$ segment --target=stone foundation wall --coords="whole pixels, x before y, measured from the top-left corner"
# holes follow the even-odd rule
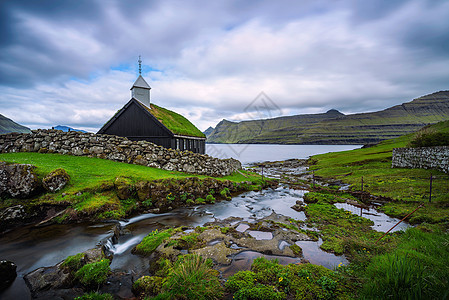
[[[194,174],[214,176],[226,176],[241,168],[241,164],[238,160],[232,159],[220,159],[201,154],[194,153],[187,151],[181,151],[163,148],[150,142],[142,141],[131,141],[123,137],[76,132],[77,131],[65,132],[58,130],[34,130],[29,134],[12,133],[0,135],[0,153],[19,152],[57,153],[70,155],[94,157],[132,164],[142,165],[172,171],[180,171]]]
[[[446,173],[449,173],[449,146],[440,146],[436,147],[431,147],[409,148],[397,148],[393,149],[392,163],[392,167],[407,168],[415,168],[434,169],[438,169]]]

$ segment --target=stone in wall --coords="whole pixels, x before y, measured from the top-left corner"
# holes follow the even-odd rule
[[[195,153],[188,151],[180,151],[171,149],[167,149],[146,141],[131,141],[123,137],[108,135],[99,135],[91,133],[85,133],[73,131],[69,132],[65,132],[57,130],[40,130],[34,130],[29,134],[19,134],[15,133],[0,135],[0,153],[21,152],[60,153],[60,154],[93,157],[127,163],[159,168],[172,171],[179,171],[194,174],[213,176],[217,177],[229,175],[235,171],[242,168],[241,164],[238,160],[232,159],[219,159],[207,155]]]
[[[449,146],[439,146],[435,147],[430,147],[408,148],[397,148],[393,149],[392,162],[392,168],[414,168],[433,169],[437,169],[446,173],[449,173]]]

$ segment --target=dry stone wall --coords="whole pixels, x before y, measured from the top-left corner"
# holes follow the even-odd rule
[[[214,176],[226,176],[241,168],[241,164],[238,160],[232,159],[220,159],[201,154],[193,153],[189,151],[180,151],[164,148],[153,143],[145,141],[131,141],[126,138],[117,136],[88,133],[84,133],[73,131],[69,132],[65,132],[58,130],[34,130],[29,134],[12,133],[8,134],[0,135],[0,153],[19,152],[57,153],[70,155],[94,157],[132,164],[142,165],[172,171],[180,171],[194,174]]]
[[[397,148],[393,149],[392,163],[392,167],[407,168],[415,168],[434,169],[438,169],[446,173],[449,173],[449,146],[440,146],[436,147],[431,147],[409,148]]]

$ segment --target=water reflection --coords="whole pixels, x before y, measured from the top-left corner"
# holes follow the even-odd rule
[[[378,211],[372,207],[366,207],[358,206],[347,203],[337,203],[333,204],[339,209],[343,209],[352,213],[368,219],[373,221],[375,223],[372,227],[375,231],[386,232],[399,222],[399,219],[393,218],[383,213]],[[389,232],[404,231],[412,225],[404,222],[402,222]]]
[[[338,256],[331,253],[328,253],[320,249],[320,245],[322,244],[322,240],[320,238],[318,242],[310,241],[297,241],[296,244],[302,248],[304,259],[308,260],[310,263],[314,264],[321,265],[329,269],[333,269],[341,263],[346,265],[349,263],[344,255]]]

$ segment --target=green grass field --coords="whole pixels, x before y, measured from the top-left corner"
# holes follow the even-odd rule
[[[70,192],[72,188],[77,190],[94,187],[105,181],[113,181],[117,177],[122,176],[130,178],[134,181],[145,180],[150,180],[170,178],[183,178],[192,177],[205,178],[209,176],[197,175],[174,171],[168,171],[156,168],[130,164],[95,158],[54,154],[30,153],[7,153],[5,154],[0,154],[0,161],[5,161],[9,163],[14,163],[31,164],[37,167],[36,171],[39,177],[43,178],[45,175],[58,168],[62,168],[66,170],[71,177],[70,186],[66,191]],[[232,175],[218,178],[220,180],[230,180],[236,182],[259,180],[259,176],[243,171],[248,178],[236,172]]]
[[[397,217],[404,217],[421,203],[425,203],[425,207],[417,211],[411,218],[411,223],[419,223],[424,221],[434,223],[449,222],[449,175],[437,170],[391,168],[392,148],[406,147],[417,134],[409,134],[396,139],[385,141],[374,147],[349,151],[331,153],[313,156],[310,161],[313,165],[309,168],[315,171],[315,175],[328,179],[337,180],[350,185],[352,190],[361,190],[363,177],[363,190],[375,195],[379,195],[389,197],[398,201],[384,205],[382,209],[389,215]],[[430,130],[437,132],[449,132],[449,120],[430,126]],[[432,184],[432,196],[431,203],[429,203],[430,189],[430,177],[431,173],[433,177]]]
[[[421,204],[425,205],[407,219],[410,223],[419,225],[402,233],[389,234],[379,242],[376,242],[378,233],[371,237],[362,232],[354,237],[342,235],[342,250],[351,260],[351,264],[341,270],[359,286],[353,297],[360,299],[448,299],[449,281],[447,275],[449,271],[448,233],[449,225],[449,176],[437,170],[391,168],[392,149],[408,146],[412,140],[426,132],[449,132],[449,120],[431,126],[417,133],[406,135],[396,139],[384,141],[375,147],[313,156],[309,161],[314,164],[310,169],[325,180],[337,180],[350,185],[352,190],[361,190],[362,176],[364,184],[363,189],[371,194],[389,197],[395,199],[380,208],[390,216],[403,218]],[[327,216],[316,214],[318,221],[329,227],[332,220],[326,220]],[[432,200],[429,204],[429,183],[431,173],[434,177],[432,188]],[[334,231],[331,236],[338,235],[338,231]]]
[[[138,200],[135,194],[135,184],[140,181],[151,181],[161,179],[180,179],[194,177],[207,180],[208,176],[194,175],[185,173],[111,161],[102,159],[56,154],[28,153],[9,153],[0,155],[0,161],[11,163],[31,164],[36,166],[36,173],[41,180],[49,173],[58,168],[66,170],[70,177],[70,181],[66,187],[55,193],[46,193],[38,195],[31,199],[6,199],[0,202],[0,208],[8,207],[16,204],[35,205],[50,204],[67,205],[73,209],[72,214],[95,219],[113,219],[122,218],[130,214],[138,205]],[[235,183],[250,181],[255,185],[244,185],[249,189],[261,187],[255,187],[262,182],[261,176],[245,171],[241,171],[225,177],[214,178],[218,180],[229,180]],[[116,178],[125,183],[126,187],[133,190],[129,199],[119,199],[118,195],[114,189],[114,183],[117,184]],[[149,199],[142,204],[150,208],[154,199]],[[66,213],[61,220],[66,220],[71,213]],[[180,197],[179,194],[172,197]]]

